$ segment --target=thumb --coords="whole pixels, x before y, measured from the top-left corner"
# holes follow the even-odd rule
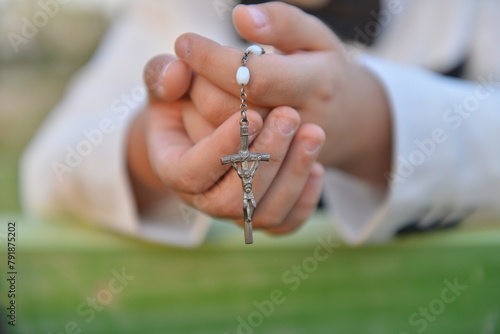
[[[144,69],[144,81],[148,90],[151,99],[157,99],[169,102],[175,101],[182,97],[186,93],[190,86],[192,77],[192,73],[188,65],[183,61],[172,55],[162,54],[155,57],[148,61]]]
[[[302,11],[296,7],[279,2],[271,2],[257,5],[240,5],[236,6],[233,12],[233,19],[235,27],[242,38],[254,42],[262,44],[271,45],[284,52],[292,52],[301,50],[310,51],[318,51],[334,49],[341,49],[341,43],[335,34],[322,22],[317,18]]]

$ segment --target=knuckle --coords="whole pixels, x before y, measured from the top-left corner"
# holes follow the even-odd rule
[[[209,189],[213,187],[216,181],[212,179],[202,179],[202,177],[207,175],[197,175],[195,170],[185,171],[176,171],[175,175],[172,172],[173,177],[168,181],[168,185],[172,187],[174,190],[183,192],[189,194],[201,194],[205,192]]]
[[[292,171],[294,177],[299,178],[307,179],[308,176],[310,172],[311,167],[315,160],[315,158],[313,155],[305,153],[304,151],[297,153],[298,164],[296,165],[301,167],[303,168],[297,168],[293,170]]]
[[[195,195],[194,195],[192,200],[193,206],[197,209],[206,213],[210,215],[211,213],[206,209],[210,207],[208,198],[204,195],[206,194],[197,194]]]
[[[278,235],[289,234],[295,232],[301,224],[292,224],[294,225],[289,225],[277,228],[271,229],[266,230],[267,233],[273,235]]]
[[[229,102],[224,98],[220,98],[219,94],[206,92],[203,97],[203,101],[200,101],[198,104],[199,111],[202,116],[211,123],[215,125],[219,125],[226,119],[229,114],[226,110],[229,110]]]
[[[204,49],[200,49],[195,52],[191,53],[191,64],[196,70],[199,74],[204,75],[206,74],[208,69],[210,68],[209,66],[213,63],[212,54],[209,52],[202,50]]]
[[[255,217],[254,221],[256,226],[266,229],[275,228],[282,224],[282,219],[277,215],[272,215],[268,214],[264,215],[265,214],[259,214],[259,215]]]
[[[227,198],[219,202],[220,206],[220,211],[223,212],[225,218],[236,219],[241,218],[243,215],[242,202],[238,200],[237,199],[236,201],[234,196],[231,198]]]
[[[329,72],[330,75],[324,75],[324,73],[317,72],[317,75],[313,76],[316,79],[313,83],[312,81],[310,86],[315,88],[314,93],[318,100],[323,101],[330,101],[334,99],[342,86],[339,85],[339,78],[347,77],[346,71],[342,61],[338,57],[338,55],[333,53],[324,56],[325,58],[318,60],[325,63],[330,64],[331,69]]]
[[[212,190],[204,194],[204,197],[206,205],[203,209],[206,213],[217,218],[238,219],[242,217],[242,206],[241,201],[235,200],[235,196],[231,196],[228,194],[221,194],[219,190]],[[213,189],[219,189],[217,187]]]
[[[192,178],[185,175],[179,175],[174,178],[170,180],[170,183],[171,187],[178,191],[181,191],[185,193],[195,194],[199,193],[203,190],[203,186],[198,183]]]
[[[242,217],[242,209],[233,204],[232,204],[218,200],[214,200],[210,202],[209,214],[215,217],[229,219],[237,219]]]
[[[276,145],[278,136],[275,135],[275,132],[269,128],[265,126],[260,132],[258,136],[258,141],[259,145],[267,146],[272,145]],[[279,163],[281,163],[281,158],[273,154],[272,154],[270,158],[270,163],[274,164]]]
[[[314,93],[317,98],[317,100],[321,101],[325,101],[327,102],[333,100],[335,96],[336,95],[334,90],[332,89],[333,83],[325,83],[327,84],[319,85],[317,87],[315,93]]]
[[[269,82],[267,78],[263,76],[259,75],[255,75],[251,80],[247,87],[248,101],[259,104],[262,101],[266,100],[269,95],[271,94]],[[277,85],[273,88],[276,90],[280,89],[281,85]]]
[[[238,219],[242,217],[243,216],[242,211],[241,203],[238,201],[233,201],[232,200],[233,204],[223,203],[221,203],[221,212],[223,212],[225,218],[234,219]]]
[[[215,94],[211,94],[206,91],[205,89],[205,93],[203,97],[203,101],[200,101],[199,106],[200,104],[200,112],[206,119],[210,119],[217,115],[216,113],[216,109],[217,109],[221,102],[221,101]]]

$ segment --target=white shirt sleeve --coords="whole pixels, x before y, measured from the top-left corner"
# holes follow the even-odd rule
[[[448,78],[420,69],[386,62],[375,58],[365,57],[365,63],[379,78],[385,87],[392,109],[393,135],[393,172],[390,176],[390,188],[386,194],[380,193],[361,181],[336,171],[329,171],[327,177],[326,196],[334,213],[338,217],[340,233],[351,243],[360,243],[368,241],[380,241],[390,238],[399,230],[409,224],[416,223],[422,228],[437,224],[445,224],[467,217],[473,212],[500,212],[500,145],[500,76],[479,77],[477,83]]]
[[[489,1],[473,2],[463,2],[451,3],[458,17],[466,17],[473,13],[475,17],[457,21],[455,16],[445,16],[440,20],[426,20],[425,24],[444,29],[427,29],[429,34],[423,41],[428,44],[455,44],[442,47],[434,58],[419,53],[399,54],[393,52],[387,55],[387,49],[377,53],[388,58],[399,56],[398,61],[419,66],[404,65],[369,56],[362,57],[362,61],[379,79],[385,88],[392,112],[393,144],[392,175],[387,175],[390,185],[387,192],[380,192],[358,179],[335,170],[327,170],[325,193],[326,205],[336,219],[335,226],[346,241],[352,244],[384,241],[394,236],[397,232],[407,228],[425,230],[453,224],[472,215],[500,215],[500,209],[500,84],[500,48],[495,41],[495,36],[500,30],[498,19],[500,12],[500,4]],[[448,49],[451,59],[459,60],[458,54],[467,61],[465,74],[468,80],[453,79],[425,70],[422,66],[435,69],[445,55],[438,53]],[[396,21],[399,31],[406,31],[406,39],[390,40],[392,47],[396,44],[403,50],[414,48],[423,29],[411,30],[412,22],[403,20],[408,15],[413,15],[418,8],[410,7]],[[449,26],[466,27],[470,33],[460,35],[466,40],[459,42],[431,32],[444,30],[455,31]],[[429,0],[410,4],[417,7],[433,6],[438,4]],[[450,5],[440,1],[443,7]],[[425,49],[425,45],[420,45],[420,50]],[[390,36],[381,42],[386,43]]]
[[[136,113],[146,106],[147,93],[142,81],[143,68],[149,59],[159,53],[173,53],[174,40],[181,34],[187,31],[202,33],[223,43],[230,43],[234,37],[226,26],[231,24],[229,17],[222,21],[223,15],[230,15],[230,9],[217,8],[210,2],[199,0],[190,1],[172,0],[163,2],[142,0],[134,2],[106,36],[94,58],[73,80],[66,96],[48,117],[24,153],[21,163],[21,183],[22,203],[27,214],[42,217],[68,214],[126,234],[136,235],[156,241],[188,247],[197,245],[202,241],[208,228],[210,219],[174,199],[139,217],[129,182],[126,165],[125,148],[129,127]]]

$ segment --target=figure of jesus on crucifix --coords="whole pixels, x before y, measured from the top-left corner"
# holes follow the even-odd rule
[[[243,210],[246,218],[251,221],[253,217],[256,206],[256,204],[252,189],[252,182],[257,168],[258,168],[261,157],[262,156],[258,155],[257,160],[252,161],[249,166],[248,160],[244,159],[241,163],[241,170],[238,166],[233,158],[231,159],[231,163],[240,178],[242,182],[243,194]]]
[[[233,167],[242,181],[243,195],[243,207],[244,221],[245,243],[249,244],[253,243],[252,230],[252,221],[256,206],[256,202],[254,196],[252,186],[253,178],[258,167],[261,161],[269,161],[270,157],[270,154],[252,153],[248,151],[248,124],[242,123],[240,125],[240,151],[236,154],[221,158],[221,164],[224,165],[230,163]],[[241,168],[236,164],[240,162]]]

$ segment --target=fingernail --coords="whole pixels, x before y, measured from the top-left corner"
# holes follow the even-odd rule
[[[189,41],[186,39],[188,38],[183,38],[177,43],[176,48],[177,57],[185,59],[189,57],[190,52],[190,48]]]
[[[267,24],[267,18],[265,14],[259,9],[255,6],[248,6],[248,11],[256,28],[261,28]]]
[[[278,127],[281,133],[287,136],[290,135],[296,131],[297,126],[296,122],[295,122],[290,119],[286,118],[282,118],[278,120]]]
[[[164,84],[167,74],[168,70],[173,62],[171,62],[166,65],[160,70],[159,75],[155,84],[155,91],[158,96],[162,98],[165,93]]]
[[[304,149],[305,149],[307,153],[312,154],[316,153],[319,149],[322,143],[316,140],[307,138],[308,139],[304,139],[303,143]]]

